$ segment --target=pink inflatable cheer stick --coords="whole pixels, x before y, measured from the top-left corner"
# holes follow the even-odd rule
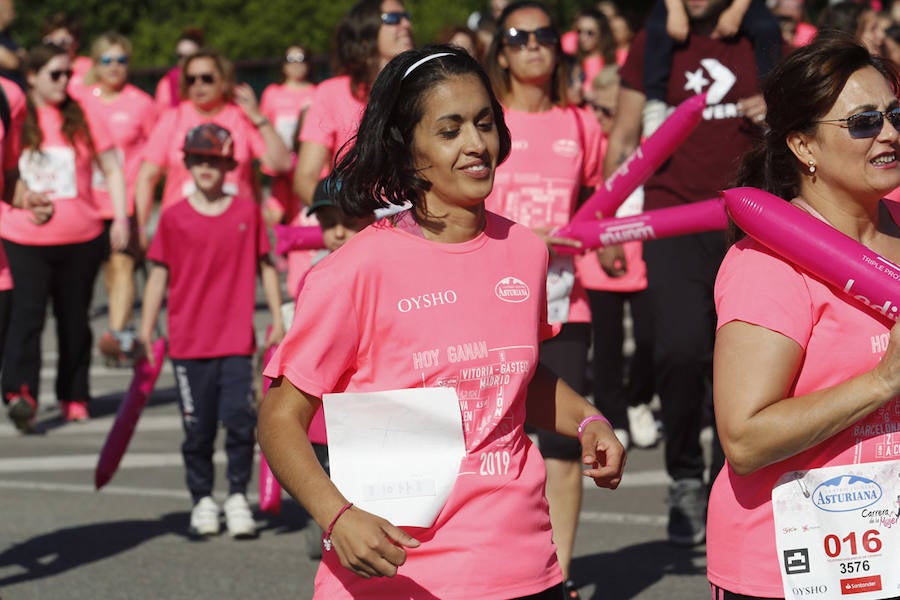
[[[598,212],[611,217],[631,193],[647,180],[691,133],[701,121],[703,110],[706,105],[706,94],[700,94],[684,101],[676,109],[649,138],[644,141],[635,151],[586,201],[576,212],[572,219],[572,223],[588,220],[595,220]],[[557,234],[563,237],[570,237],[565,227]]]
[[[640,241],[677,236],[686,234],[727,229],[728,219],[723,200],[719,198],[714,199],[673,207],[654,210],[631,216],[573,223],[569,224],[566,237],[579,240],[583,245],[579,248],[557,245],[554,249],[558,252],[567,254],[632,241]]]
[[[893,326],[898,317],[898,303],[900,299],[900,267],[801,209],[769,193],[753,188],[735,188],[722,192],[727,209],[734,222],[749,235],[783,257],[824,280],[873,312],[888,326]]]
[[[115,473],[132,437],[138,421],[160,374],[165,356],[166,340],[160,337],[152,345],[153,365],[151,365],[146,356],[141,356],[134,365],[134,375],[125,397],[120,405],[117,415],[100,453],[95,473],[95,488],[99,490],[110,481]]]
[[[296,250],[315,250],[324,248],[324,242],[320,226],[306,226],[274,225],[274,229],[276,237],[276,254],[286,254],[291,251]]]
[[[281,489],[280,485],[274,476],[267,463],[265,456],[260,451],[259,480],[259,504],[260,510],[276,515],[280,513],[281,503]],[[263,368],[268,363],[275,352],[276,346],[272,345],[265,352],[263,361],[264,363]],[[264,394],[268,391],[270,384],[270,379],[264,376],[262,385]]]

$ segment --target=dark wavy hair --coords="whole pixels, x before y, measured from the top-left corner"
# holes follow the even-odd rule
[[[381,0],[358,0],[342,18],[336,30],[333,45],[333,69],[335,73],[348,75],[351,80],[352,93],[359,99],[365,99],[379,71],[378,49],[377,45],[378,33],[382,25],[381,16]]]
[[[476,60],[462,49],[447,45],[433,45],[421,49],[405,51],[390,61],[376,79],[356,136],[338,151],[337,164],[330,177],[341,184],[336,187],[336,202],[345,213],[355,216],[368,216],[376,209],[394,205],[400,206],[408,202],[417,208],[432,185],[417,173],[412,152],[415,128],[423,116],[425,99],[434,87],[451,78],[466,75],[474,75],[481,81],[490,99],[494,122],[498,131],[500,143],[497,165],[508,157],[511,146],[510,134],[504,120],[502,108],[492,91],[490,81]],[[412,64],[432,54],[445,52],[449,55],[434,58],[417,66],[409,76],[403,76]]]
[[[67,94],[57,108],[63,116],[62,133],[73,147],[79,142],[83,142],[90,150],[92,157],[96,154],[94,145],[84,113],[78,103]],[[38,44],[29,51],[23,63],[23,70],[25,74],[36,74],[54,58],[61,55],[68,56],[68,52],[64,49],[53,44]],[[26,101],[26,116],[22,131],[22,141],[23,147],[39,151],[43,142],[43,134],[39,126],[36,107],[30,93]]]
[[[744,157],[737,179],[737,185],[760,188],[786,200],[798,196],[804,167],[787,145],[788,136],[797,132],[813,135],[818,127],[816,122],[824,117],[835,103],[850,77],[862,68],[872,67],[884,76],[896,96],[900,90],[900,77],[896,66],[887,59],[871,54],[848,34],[837,32],[830,32],[818,36],[812,43],[793,52],[776,65],[764,81],[763,94],[766,104],[768,129],[755,148]]]
[[[577,13],[573,21],[576,22],[580,19],[585,18],[593,19],[596,23],[598,27],[598,49],[605,65],[612,65],[616,64],[616,41],[613,35],[609,19],[605,14],[595,9],[583,9]],[[583,61],[587,56],[581,51],[579,44],[576,56],[579,60]]]
[[[500,66],[498,58],[505,42],[504,32],[508,29],[507,21],[513,13],[523,9],[535,8],[545,13],[550,22],[550,26],[557,32],[557,42],[554,47],[557,55],[557,63],[552,75],[551,98],[555,105],[563,107],[568,106],[567,94],[568,74],[562,58],[563,52],[559,35],[559,30],[552,15],[547,7],[542,3],[535,0],[521,0],[511,3],[505,7],[497,21],[495,32],[485,60],[485,68],[496,93],[505,103],[511,90],[509,70]]]

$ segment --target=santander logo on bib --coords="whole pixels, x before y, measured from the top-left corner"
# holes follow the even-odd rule
[[[854,475],[841,475],[823,482],[813,491],[813,502],[819,509],[831,512],[842,512],[858,510],[869,506],[879,501],[882,496],[882,488],[878,483],[865,477]]]
[[[528,285],[524,282],[517,278],[510,276],[500,280],[495,286],[495,293],[500,300],[513,303],[520,303],[529,299],[530,295],[530,291]]]

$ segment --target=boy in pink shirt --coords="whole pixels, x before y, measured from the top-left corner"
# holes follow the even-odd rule
[[[163,214],[147,256],[153,263],[145,292],[140,337],[147,346],[151,342],[162,302],[168,288],[169,353],[175,366],[185,438],[182,448],[186,471],[186,482],[194,503],[189,531],[200,537],[219,533],[219,507],[212,497],[214,472],[212,458],[219,419],[225,425],[228,462],[229,496],[224,505],[227,529],[233,538],[255,537],[256,529],[245,495],[251,474],[254,450],[256,417],[252,401],[252,358],[255,348],[253,321],[256,274],[259,270],[273,325],[266,344],[278,343],[284,333],[280,310],[280,293],[276,271],[268,259],[269,242],[259,208],[251,198],[231,196],[224,191],[225,172],[234,168],[233,139],[229,131],[211,122],[189,130],[184,143],[185,163],[196,183],[196,190]]]

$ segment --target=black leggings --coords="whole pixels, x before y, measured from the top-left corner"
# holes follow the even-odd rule
[[[564,597],[564,588],[562,583],[560,583],[539,593],[523,597],[516,598],[511,600],[562,600]]]
[[[88,380],[92,343],[89,315],[94,283],[102,258],[106,242],[101,235],[94,239],[81,243],[44,246],[20,244],[3,240],[14,282],[11,311],[4,355],[2,386],[3,393],[19,392],[22,386],[27,386],[29,392],[36,401],[39,395],[39,374],[41,362],[41,335],[45,322],[47,302],[51,300],[56,324],[59,354],[56,383],[56,394],[59,401],[89,400]]]

